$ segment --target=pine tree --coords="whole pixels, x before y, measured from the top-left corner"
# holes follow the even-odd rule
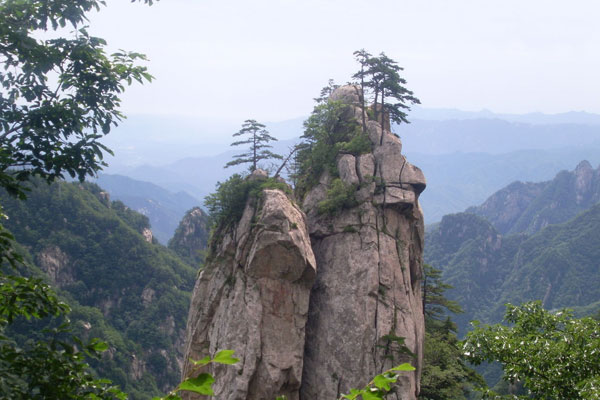
[[[456,333],[456,324],[448,317],[448,312],[457,313],[463,312],[459,304],[444,297],[444,291],[452,287],[441,280],[441,271],[425,263],[422,287],[425,322],[424,364],[421,382],[420,400],[454,400],[467,398],[473,386],[486,386],[483,380],[473,369],[468,367],[463,359],[462,352]]]
[[[233,135],[235,137],[247,137],[246,139],[238,141],[232,143],[230,146],[251,145],[247,152],[240,154],[234,156],[234,159],[226,164],[225,168],[236,165],[249,163],[251,165],[249,169],[251,173],[256,170],[260,161],[270,159],[282,159],[283,157],[267,149],[273,147],[267,143],[278,140],[275,137],[271,136],[264,125],[254,120],[250,119],[245,121],[242,125],[242,129]]]
[[[357,61],[361,67],[360,71],[359,71],[352,76],[353,79],[358,79],[360,83],[361,91],[361,97],[360,99],[362,111],[362,122],[363,132],[366,132],[366,125],[365,94],[366,92],[365,79],[367,76],[367,71],[369,68],[369,60],[373,57],[364,48],[353,53]]]
[[[329,79],[327,85],[322,88],[320,92],[319,97],[313,99],[317,104],[321,104],[326,103],[329,99],[330,95],[332,94],[335,89],[339,87],[339,85],[335,84],[334,80],[333,79]]]
[[[407,116],[406,111],[411,110],[409,104],[420,104],[419,99],[414,96],[414,93],[406,88],[406,80],[400,76],[400,72],[404,70],[397,62],[390,58],[383,52],[377,57],[373,57],[363,49],[354,52],[355,57],[361,66],[360,71],[353,75],[353,79],[360,79],[360,84],[363,89],[363,99],[369,98],[364,94],[369,90],[373,99],[373,104],[376,114],[376,118],[380,120],[382,128],[384,125],[386,114],[389,115],[390,120],[398,124],[403,123],[409,123]],[[363,122],[363,129],[365,125]]]

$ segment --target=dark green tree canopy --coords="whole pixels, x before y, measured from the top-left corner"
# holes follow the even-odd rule
[[[105,53],[106,41],[90,36],[83,25],[87,20],[85,14],[106,4],[103,0],[1,0],[0,5],[0,187],[25,200],[25,189],[20,185],[36,174],[51,182],[65,174],[82,179],[87,175],[93,175],[104,166],[103,152],[111,152],[98,140],[124,117],[119,111],[120,95],[127,84],[152,80],[145,67],[136,65],[136,61],[145,59],[142,54],[121,51],[111,55]],[[68,317],[69,307],[58,300],[53,290],[39,279],[19,276],[19,267],[25,260],[17,253],[13,236],[0,225],[0,334],[0,398],[21,399],[78,399],[82,398],[123,399],[127,396],[107,381],[96,379],[85,360],[86,356],[97,356],[108,348],[106,344],[93,340],[85,344],[71,334],[71,327]],[[51,324],[42,339],[31,339],[22,345],[6,335],[6,330],[16,318],[38,320],[45,317],[53,317],[54,329]],[[74,31],[70,36],[39,40],[44,31],[53,31],[70,26]],[[143,0],[150,5],[153,0]],[[4,216],[0,207],[0,218]]]
[[[425,321],[424,364],[421,380],[420,400],[456,400],[470,398],[473,388],[485,386],[483,379],[471,368],[467,364],[462,354],[462,349],[456,335],[456,325],[451,319],[448,313],[459,313],[463,311],[457,302],[449,300],[444,296],[444,292],[453,287],[443,282],[440,271],[425,263],[422,287],[423,305]]]
[[[237,137],[246,137],[245,139],[231,143],[231,146],[249,145],[248,150],[244,153],[235,155],[233,160],[226,164],[225,168],[236,165],[243,164],[251,164],[249,168],[251,172],[255,171],[258,167],[258,163],[263,160],[274,159],[282,159],[283,157],[268,150],[273,147],[268,143],[272,141],[278,141],[275,137],[271,136],[267,130],[265,125],[260,123],[253,119],[249,119],[244,122],[241,129],[232,136]]]
[[[0,7],[0,185],[15,194],[22,194],[19,184],[35,173],[50,181],[65,174],[82,179],[87,175],[93,175],[106,164],[102,161],[104,152],[111,152],[98,140],[107,133],[124,117],[119,110],[121,94],[125,86],[133,81],[150,81],[152,77],[143,66],[136,65],[136,61],[146,59],[142,54],[122,51],[109,55],[105,52],[106,42],[100,38],[90,36],[83,25],[86,21],[86,13],[105,4],[102,0],[49,0],[45,1],[5,0]],[[39,32],[58,29],[71,26],[74,30],[70,37],[39,39]]]

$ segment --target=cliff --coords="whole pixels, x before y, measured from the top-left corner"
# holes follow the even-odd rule
[[[318,400],[333,399],[366,382],[368,378],[396,364],[409,362],[418,368],[414,374],[402,376],[397,399],[414,399],[418,390],[424,329],[421,290],[423,239],[423,217],[417,198],[425,187],[425,178],[419,169],[407,162],[401,151],[401,141],[388,130],[382,130],[379,123],[371,120],[366,125],[373,152],[358,155],[343,154],[338,157],[337,166],[341,180],[348,185],[356,185],[356,205],[331,215],[320,212],[318,205],[326,199],[332,180],[327,171],[306,197],[303,206],[308,215],[309,229],[318,268],[317,279],[311,293],[303,376],[302,398]],[[360,118],[359,94],[354,86],[338,88],[331,97],[351,106],[348,115]],[[416,354],[413,359],[406,351]]]
[[[301,381],[305,331],[310,290],[315,278],[316,264],[307,233],[305,217],[281,190],[264,190],[259,198],[250,198],[240,221],[226,231],[198,278],[193,292],[187,328],[185,376],[190,372],[189,360],[198,360],[221,349],[233,349],[240,362],[232,367],[211,367],[210,372],[218,378],[214,388],[216,399],[272,399],[283,394],[290,400],[297,400]]]
[[[420,169],[409,163],[403,155],[401,140],[374,120],[365,121],[366,133],[360,129],[345,143],[334,143],[334,165],[326,167],[302,192],[302,210],[280,190],[263,190],[261,195],[248,198],[242,218],[223,233],[222,226],[216,230],[221,235],[196,283],[189,314],[185,358],[196,360],[222,349],[234,349],[241,361],[233,367],[210,367],[216,378],[215,394],[218,399],[272,399],[283,394],[290,400],[332,400],[354,388],[365,385],[371,377],[395,365],[409,361],[418,370],[402,375],[395,391],[396,399],[415,399],[419,389],[424,330],[421,290],[423,244],[423,218],[418,199],[425,186],[425,179]],[[343,127],[362,124],[362,111],[358,104],[360,90],[353,86],[344,86],[334,91],[330,98],[340,106]],[[356,147],[357,134],[368,144]],[[189,360],[184,368],[184,377],[191,371]]]

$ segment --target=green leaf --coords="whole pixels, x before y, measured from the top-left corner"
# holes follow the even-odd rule
[[[414,367],[408,363],[404,363],[404,364],[399,365],[390,369],[390,371],[414,371],[415,369],[415,367]]]
[[[383,399],[382,394],[381,392],[377,391],[375,391],[363,390],[361,394],[363,399],[364,400],[379,400]]]
[[[373,378],[373,383],[378,389],[382,389],[388,391],[390,390],[390,385],[388,384],[396,382],[397,376],[394,375],[393,378],[387,377],[383,375],[378,375]]]
[[[215,356],[212,361],[213,362],[221,364],[225,364],[229,365],[237,363],[240,360],[231,356],[234,354],[234,350],[220,350]]]
[[[100,341],[97,342],[92,344],[92,346],[95,351],[102,352],[106,351],[109,347],[107,343]]]
[[[189,378],[184,381],[179,385],[178,390],[189,391],[197,393],[204,395],[213,395],[212,385],[215,381],[214,377],[210,374],[204,373],[195,378]]]
[[[203,366],[208,364],[212,361],[210,357],[208,356],[207,356],[202,359],[197,361],[192,360],[191,362],[195,365],[199,366]]]
[[[343,398],[350,400],[355,400],[362,392],[361,390],[353,389],[351,389],[350,394],[346,395],[342,395],[342,399]]]

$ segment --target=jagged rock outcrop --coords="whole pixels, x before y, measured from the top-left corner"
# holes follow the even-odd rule
[[[325,199],[332,178],[326,173],[305,197],[303,207],[308,216],[308,226],[318,267],[317,279],[311,293],[309,315],[306,331],[306,341],[301,398],[305,400],[332,400],[354,388],[366,384],[370,378],[395,364],[407,361],[418,368],[416,372],[402,375],[396,395],[396,399],[415,399],[418,392],[424,330],[421,294],[422,262],[424,230],[423,217],[418,201],[419,194],[425,189],[425,179],[420,169],[409,163],[401,153],[402,145],[400,139],[373,120],[367,122],[367,131],[373,146],[373,152],[356,156],[347,153],[338,157],[337,165],[340,177],[346,184],[359,185],[355,196],[359,204],[354,208],[342,210],[334,215],[320,215],[318,204]],[[331,97],[345,102],[349,108],[348,117],[360,120],[363,111],[358,107],[360,90],[353,86],[345,86],[335,90]],[[415,353],[415,358],[408,355],[405,350]]]
[[[280,190],[264,190],[259,199],[249,199],[240,221],[222,235],[197,280],[192,299],[187,330],[184,377],[193,373],[189,360],[197,360],[223,349],[234,349],[241,361],[233,366],[209,366],[208,371],[216,376],[215,397],[219,399],[273,400],[276,396],[285,395],[288,400],[334,400],[351,389],[363,386],[375,375],[404,362],[412,363],[418,370],[401,375],[395,394],[397,400],[416,400],[419,386],[424,330],[421,289],[424,225],[418,199],[426,184],[422,171],[408,162],[404,156],[400,139],[374,120],[364,122],[373,149],[363,154],[340,154],[337,159],[337,172],[351,199],[344,208],[325,215],[321,206],[336,179],[326,171],[304,197],[302,211]],[[360,89],[355,86],[344,86],[333,91],[331,98],[348,105],[342,117],[362,124],[363,112],[359,105]],[[257,170],[249,179],[266,179],[266,175]]]
[[[232,366],[210,366],[210,372],[216,376],[215,399],[273,399],[283,394],[290,400],[298,400],[302,375],[305,329],[308,312],[309,294],[315,278],[316,266],[308,235],[304,213],[281,191],[266,189],[260,199],[250,199],[239,222],[229,231],[225,233],[198,278],[193,293],[187,329],[184,376],[191,373],[190,360],[197,360],[222,349],[233,349],[240,362]]]
[[[74,282],[73,272],[70,257],[57,246],[49,246],[38,253],[36,261],[43,271],[47,273],[52,283],[59,287],[69,284]]]
[[[207,215],[197,206],[186,212],[175,232],[173,238],[169,240],[168,247],[174,251],[179,255],[194,265],[198,265],[202,262],[204,257],[203,252],[206,248],[210,229]]]

